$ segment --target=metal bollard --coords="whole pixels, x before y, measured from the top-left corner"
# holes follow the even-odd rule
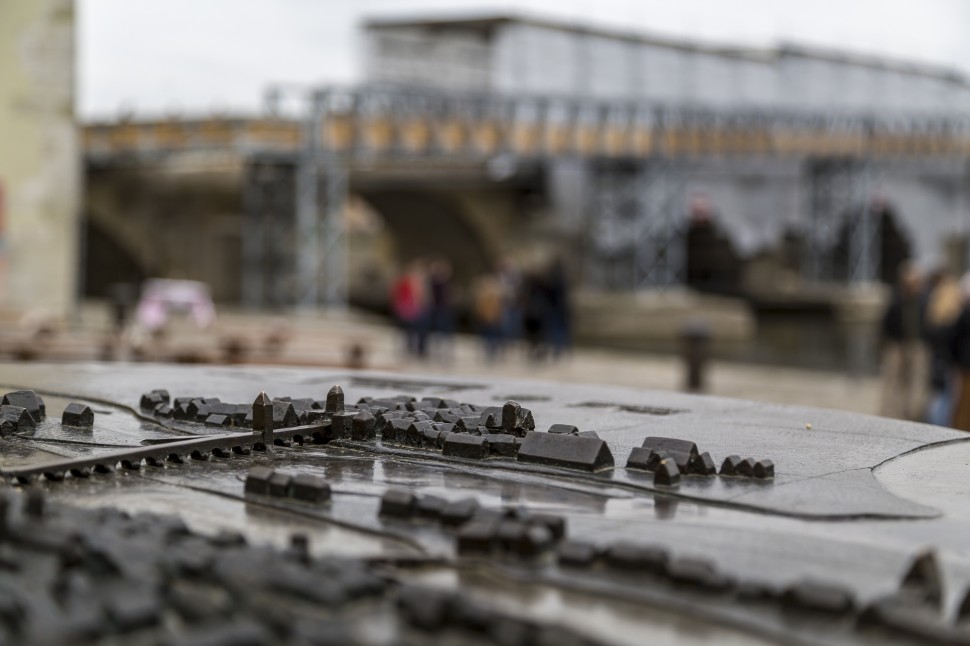
[[[115,331],[119,333],[124,330],[128,322],[132,307],[137,299],[137,287],[129,283],[114,283],[109,288],[109,303],[112,322],[114,326]]]
[[[690,321],[684,327],[681,335],[682,341],[682,354],[685,372],[685,382],[684,387],[687,392],[703,392],[705,388],[710,336],[710,329],[704,321]]]

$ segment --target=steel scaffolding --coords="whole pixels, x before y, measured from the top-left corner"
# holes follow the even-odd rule
[[[347,167],[329,145],[323,125],[329,96],[319,91],[310,96],[310,107],[303,118],[301,144],[297,155],[252,153],[246,164],[244,184],[245,229],[243,237],[243,292],[245,305],[253,307],[296,305],[306,307],[326,306],[332,308],[345,307],[347,294],[346,239],[344,219],[347,191]]]
[[[638,289],[651,288],[669,288],[684,285],[686,267],[685,228],[686,206],[685,193],[687,169],[685,162],[664,157],[657,157],[649,162],[639,188],[641,197],[645,202],[644,217],[638,221],[635,233],[635,261],[636,265],[635,284]]]
[[[881,216],[874,211],[872,190],[874,169],[871,160],[845,157],[810,160],[808,166],[810,194],[806,276],[813,282],[827,282],[844,281],[850,284],[864,284],[878,281],[881,274]],[[839,259],[840,242],[848,242],[843,251],[845,257]]]
[[[347,168],[327,139],[327,133],[323,126],[330,96],[325,92],[316,92],[311,98],[311,107],[303,125],[301,152],[297,164],[296,198],[297,250],[297,304],[311,308],[322,304],[332,309],[346,306],[347,290],[345,211],[347,192]]]
[[[254,155],[247,163],[244,172],[244,207],[243,264],[242,271],[244,304],[255,308],[267,306],[279,307],[291,304],[291,280],[293,256],[293,163],[288,160]]]
[[[848,224],[849,249],[847,281],[851,284],[862,284],[879,282],[881,272],[881,237],[882,216],[874,211],[874,196],[872,192],[874,184],[874,170],[870,161],[863,158],[859,163],[856,179],[856,189],[860,202],[851,214]]]
[[[694,160],[707,156],[768,156],[806,159],[809,219],[804,273],[809,280],[866,283],[880,277],[880,215],[872,210],[871,191],[875,162],[925,156],[964,159],[970,150],[970,120],[963,116],[889,116],[747,109],[720,110],[694,107],[596,101],[586,98],[444,93],[424,89],[369,87],[300,91],[298,144],[294,147],[278,114],[272,128],[260,123],[260,131],[233,130],[233,145],[249,154],[244,284],[247,303],[342,307],[347,300],[347,236],[344,219],[351,170],[366,165],[438,161],[515,167],[517,161],[540,162],[565,156],[584,160],[590,169],[588,228],[594,275],[605,286],[632,288],[666,288],[683,283],[686,275],[685,222],[685,188]],[[280,157],[274,166],[253,153],[268,145]],[[283,105],[282,93],[276,92],[273,105]],[[192,137],[195,146],[215,145]],[[848,250],[835,249],[846,238]]]
[[[638,189],[643,169],[638,166],[623,168],[602,166],[590,168],[592,178],[586,211],[591,250],[586,261],[590,263],[590,273],[599,287],[607,289],[625,288],[633,284],[636,266],[634,258],[636,240],[634,231],[637,223],[648,218],[641,195]]]
[[[680,285],[684,282],[685,262],[685,187],[687,168],[684,162],[658,156],[642,164],[601,165],[593,169],[592,193],[588,210],[594,265],[592,273],[604,288],[666,289]]]

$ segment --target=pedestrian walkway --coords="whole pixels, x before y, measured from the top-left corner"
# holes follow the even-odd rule
[[[112,331],[104,306],[89,304],[82,311],[79,327],[42,335],[22,331],[15,325],[6,326],[0,358],[45,361],[74,361],[95,360],[209,363],[246,363],[316,367],[358,367],[401,373],[421,373],[490,379],[516,378],[604,384],[674,391],[682,389],[684,378],[682,362],[675,356],[585,348],[579,348],[559,360],[529,361],[523,348],[510,348],[496,361],[486,361],[479,337],[458,334],[447,348],[433,342],[429,359],[419,361],[405,352],[401,332],[381,317],[355,312],[336,314],[305,313],[282,316],[221,310],[215,327],[201,332],[177,323],[161,336],[150,336],[129,330],[120,335]],[[856,378],[836,373],[718,361],[709,364],[706,394],[774,403],[812,406],[875,414],[878,409],[878,380],[871,377]]]
[[[298,362],[310,352],[320,354],[321,363],[342,364],[351,345],[357,344],[365,348],[365,367],[400,372],[420,372],[471,377],[532,379],[605,384],[664,390],[681,390],[684,378],[683,367],[679,357],[582,348],[557,361],[534,362],[527,359],[523,350],[513,348],[495,362],[486,361],[479,338],[469,335],[457,335],[451,348],[442,348],[432,344],[431,357],[423,362],[407,356],[397,330],[380,320],[364,316],[330,316],[308,319],[291,319],[293,336],[280,360]],[[853,377],[827,372],[727,362],[711,362],[708,376],[708,394],[775,403],[804,405],[875,414],[878,407],[878,379],[871,377]]]

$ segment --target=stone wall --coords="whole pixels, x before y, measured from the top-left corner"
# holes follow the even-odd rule
[[[74,0],[3,0],[0,4],[0,308],[42,310],[61,317],[72,311],[77,291],[78,209],[81,186],[79,141],[74,112],[75,69]]]

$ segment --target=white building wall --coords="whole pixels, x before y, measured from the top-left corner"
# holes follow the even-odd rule
[[[677,50],[651,45],[641,45],[640,50],[640,56],[639,63],[643,80],[639,96],[645,99],[661,102],[676,102],[682,100],[684,96],[684,81],[687,69],[687,60]]]
[[[881,104],[884,100],[883,98],[885,94],[888,74],[885,69],[877,69],[870,72],[868,79],[867,95],[869,103]]]
[[[581,91],[577,84],[575,41],[568,34],[560,30],[544,29],[522,29],[517,31],[524,46],[522,53],[524,60],[523,68],[528,73],[523,77],[517,78],[513,75],[508,84],[502,82],[498,84],[512,88],[517,92],[525,91],[534,94],[546,95],[566,93],[570,95]]]
[[[928,108],[927,96],[929,87],[928,79],[912,75],[906,75],[905,83],[906,89],[906,93],[894,99],[904,102],[904,109],[915,111],[922,111]]]
[[[948,80],[942,81],[938,84],[936,106],[952,106],[957,109],[966,109],[967,105],[964,94],[959,86]]]
[[[795,75],[791,80],[791,86],[796,88],[798,102],[797,107],[810,110],[817,110],[829,108],[842,108],[842,102],[840,98],[832,96],[835,90],[835,84],[838,80],[837,73],[832,64],[823,60],[807,58],[801,58],[788,70]]]
[[[691,103],[717,107],[738,105],[738,100],[737,90],[732,81],[739,64],[739,59],[713,54],[703,53],[695,53],[692,57],[693,64],[692,85],[689,90],[688,97]]]
[[[905,97],[910,89],[907,76],[903,72],[892,70],[894,71],[887,71],[887,82],[886,87],[880,102],[882,108],[888,110],[905,110],[910,107],[909,102]]]
[[[956,98],[954,91],[956,87],[951,81],[944,79],[936,79],[933,86],[931,103],[933,111],[940,111],[945,106],[951,105]]]
[[[970,112],[970,86],[959,86],[953,93],[955,97],[955,101],[953,107],[956,109],[962,110],[966,112]]]
[[[777,67],[771,62],[752,59],[743,59],[738,61],[734,67],[735,71],[735,82],[737,89],[736,97],[738,105],[750,107],[754,106],[773,105],[778,103],[779,90],[778,86],[779,82]]]
[[[398,27],[383,27],[366,31],[366,74],[369,81],[415,84],[457,90],[492,91],[508,94],[582,96],[598,99],[636,99],[663,103],[704,105],[712,107],[752,106],[820,111],[835,110],[939,113],[970,110],[970,87],[962,83],[913,71],[886,68],[789,50],[752,54],[724,53],[698,47],[669,45],[658,41],[643,41],[534,23],[512,21],[496,24],[490,29]]]
[[[832,93],[834,99],[841,99],[844,108],[852,110],[863,109],[872,104],[874,98],[871,91],[872,80],[875,70],[864,68],[860,66],[844,66],[836,72],[840,78]]]
[[[423,86],[472,91],[487,91],[491,82],[492,48],[489,42],[479,34],[471,31],[454,31],[434,32],[412,27],[398,27],[367,31],[365,46],[365,77],[372,82],[383,83],[418,84]]]
[[[635,95],[636,89],[628,85],[630,60],[626,50],[626,43],[620,40],[597,36],[585,36],[591,73],[589,78],[590,88],[590,97],[601,99],[628,98]]]

